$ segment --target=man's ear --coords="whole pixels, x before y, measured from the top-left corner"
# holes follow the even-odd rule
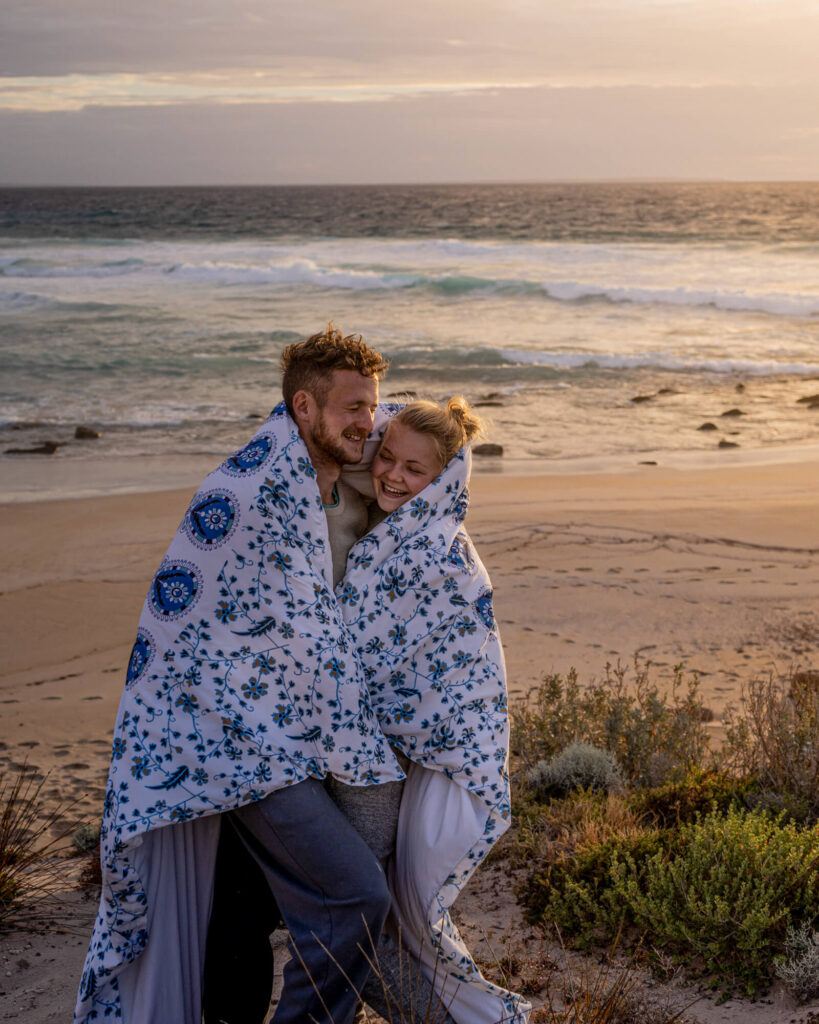
[[[297,423],[307,423],[310,421],[315,404],[315,399],[305,390],[299,390],[293,396],[292,403],[294,418]]]

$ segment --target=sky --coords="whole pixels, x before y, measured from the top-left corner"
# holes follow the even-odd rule
[[[819,0],[217,0],[0,0],[0,184],[285,184],[654,179],[817,180],[819,168]]]

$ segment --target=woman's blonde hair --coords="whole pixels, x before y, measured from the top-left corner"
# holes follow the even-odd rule
[[[410,403],[398,412],[391,422],[400,423],[426,436],[430,437],[436,447],[442,468],[454,457],[464,444],[483,433],[485,428],[483,422],[472,410],[463,396],[452,396],[444,408],[428,400],[418,400]]]

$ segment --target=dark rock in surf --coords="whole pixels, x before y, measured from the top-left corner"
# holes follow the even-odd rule
[[[717,448],[724,449],[737,448],[741,446],[738,443],[724,440],[720,440]]]
[[[737,408],[732,408],[720,414],[722,418],[732,418],[744,416],[747,414],[745,412]]]
[[[55,453],[61,445],[57,442],[51,441],[46,441],[37,446],[28,448],[10,448],[5,450],[5,454],[24,454],[51,455]]]
[[[473,454],[479,456],[502,456],[504,451],[503,447],[499,444],[487,443],[473,446],[472,450]]]
[[[74,434],[75,439],[84,440],[99,439],[101,436],[100,432],[90,427],[84,425],[80,425],[76,427]]]
[[[717,425],[711,422],[705,422],[699,426],[696,430],[703,431],[714,431],[718,429]]]

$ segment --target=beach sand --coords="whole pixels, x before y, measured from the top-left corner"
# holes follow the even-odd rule
[[[819,666],[819,451],[806,448],[801,458],[789,462],[681,468],[638,466],[616,472],[540,476],[476,475],[468,526],[493,580],[513,699],[523,699],[545,674],[577,668],[581,682],[603,676],[606,663],[630,663],[635,653],[652,661],[658,682],[668,682],[677,663],[698,674],[716,738],[725,706],[738,698],[742,682],[758,674]],[[35,774],[46,775],[46,806],[63,805],[62,828],[99,818],[113,723],[135,630],[146,589],[192,493],[191,489],[0,506],[0,534],[3,551],[0,596],[4,656],[0,668],[0,766],[3,774],[27,762]],[[17,931],[0,938],[0,962],[5,976],[0,997],[0,1018],[30,1024],[69,1019],[94,910],[94,904],[71,892],[64,922],[41,933]],[[739,1020],[760,1023],[804,1019],[778,996],[779,1003],[694,1007],[690,1013],[704,1021]],[[510,892],[499,894],[499,922],[487,924],[490,900],[472,895],[498,885],[487,873],[459,901],[461,917],[470,935],[499,925],[514,910]]]

